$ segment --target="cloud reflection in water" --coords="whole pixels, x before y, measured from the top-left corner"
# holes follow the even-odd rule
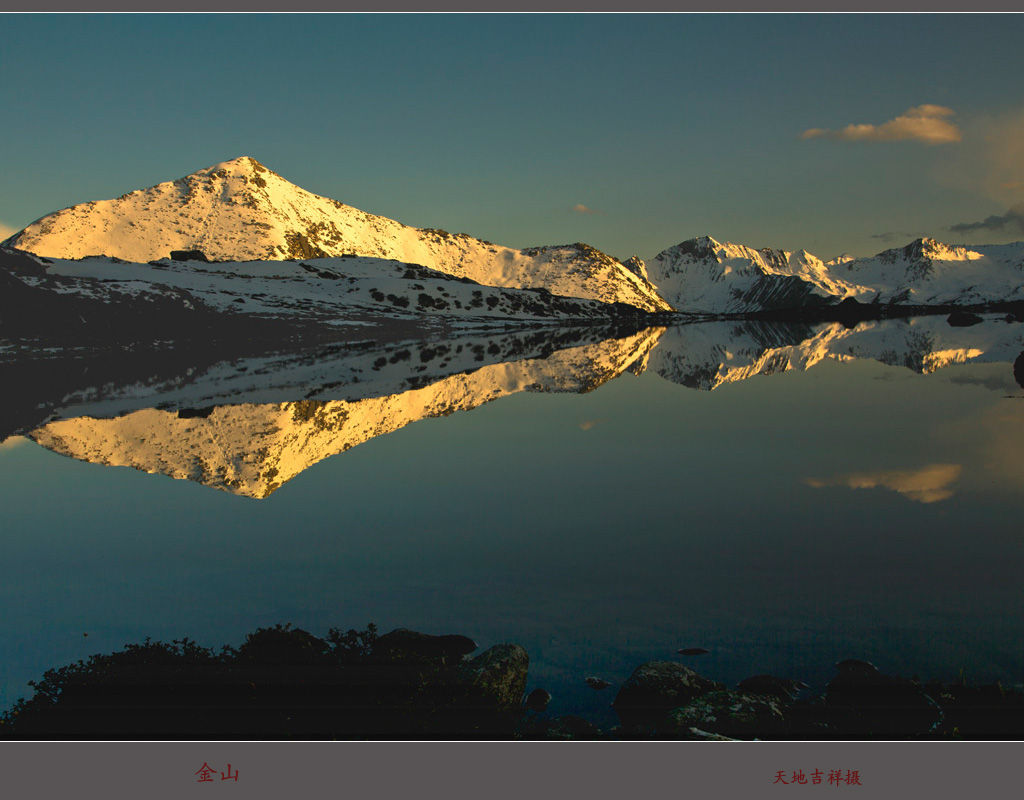
[[[950,486],[957,481],[963,469],[960,464],[931,464],[917,470],[897,470],[848,473],[826,479],[808,478],[804,481],[810,486],[816,488],[843,486],[853,489],[883,488],[900,493],[912,501],[924,503],[931,503],[945,500],[953,496],[955,490]]]

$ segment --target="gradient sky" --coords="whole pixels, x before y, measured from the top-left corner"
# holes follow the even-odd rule
[[[1024,17],[1017,15],[54,15],[7,14],[0,54],[3,159],[0,229],[17,230],[48,212],[84,201],[114,197],[247,154],[303,188],[411,225],[442,228],[517,247],[585,241],[615,256],[648,258],[684,239],[704,234],[750,246],[808,250],[823,257],[872,254],[925,234],[950,243],[1024,240]]]

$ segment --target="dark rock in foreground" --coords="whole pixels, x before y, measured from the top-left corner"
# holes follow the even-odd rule
[[[467,637],[458,635],[429,635],[401,628],[377,638],[373,646],[374,655],[384,661],[419,663],[429,663],[435,660],[457,660],[477,649],[476,643]]]
[[[778,704],[774,699],[739,693],[726,689],[719,689],[702,694],[685,705],[670,712],[667,730],[675,732],[677,738],[689,739],[698,736],[691,729],[738,739],[773,738],[785,738],[789,726]]]
[[[740,691],[749,695],[764,695],[788,702],[796,700],[802,691],[807,688],[807,684],[790,679],[769,675],[757,675],[745,679],[739,683],[737,687]]]
[[[706,692],[722,688],[720,684],[705,678],[686,666],[675,662],[656,661],[645,663],[636,669],[621,687],[613,703],[613,707],[626,728],[656,726],[662,721],[669,710],[683,706]]]
[[[916,682],[882,674],[868,662],[847,661],[838,663],[839,675],[828,684],[823,705],[823,717],[828,724],[841,738],[864,739],[901,739],[922,737],[942,723],[943,713],[939,705]]]
[[[529,658],[525,649],[515,644],[500,644],[492,647],[480,655],[460,666],[455,674],[456,684],[466,688],[468,694],[479,698],[479,702],[500,712],[512,713],[518,710],[522,704],[527,678]]]
[[[532,711],[540,712],[545,710],[552,700],[552,696],[548,691],[538,688],[529,693],[526,698],[525,703],[526,708]]]
[[[592,723],[580,717],[572,715],[566,715],[547,720],[536,718],[520,726],[517,732],[517,738],[535,740],[589,741],[608,740],[612,737]]]
[[[545,712],[552,697],[545,689],[535,689],[524,704],[529,661],[526,651],[516,644],[499,644],[470,659],[465,654],[473,641],[461,636],[432,636],[401,628],[379,638],[372,624],[364,631],[332,629],[325,638],[281,625],[257,630],[238,648],[225,647],[218,653],[182,638],[170,644],[149,642],[48,672],[33,685],[37,694],[0,715],[0,738],[11,740],[88,740],[435,739],[632,740],[641,739],[724,740],[777,739],[798,740],[1024,739],[1024,692],[994,684],[976,687],[921,682],[884,675],[870,663],[853,659],[837,663],[838,672],[822,697],[804,698],[805,683],[769,675],[755,675],[730,689],[676,662],[654,661],[639,666],[620,689],[613,706],[623,725],[605,731],[575,715],[548,717]]]

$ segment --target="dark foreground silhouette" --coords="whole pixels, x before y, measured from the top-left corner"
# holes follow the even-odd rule
[[[836,665],[838,674],[819,697],[806,696],[806,685],[790,679],[758,674],[730,689],[674,661],[652,661],[639,666],[618,689],[613,704],[621,724],[605,731],[576,716],[550,716],[545,710],[552,696],[541,687],[526,695],[528,656],[522,646],[499,644],[474,657],[475,642],[463,636],[433,636],[402,629],[380,636],[372,625],[362,631],[332,629],[324,639],[287,625],[255,630],[239,648],[206,649],[185,638],[169,644],[149,641],[45,673],[31,699],[21,701],[0,717],[0,736],[7,739],[113,740],[530,739],[679,739],[882,740],[907,739],[1024,739],[1024,694],[1001,686],[928,683],[883,675],[873,665],[852,659]]]

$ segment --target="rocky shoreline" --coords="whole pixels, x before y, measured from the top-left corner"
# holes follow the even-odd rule
[[[241,647],[212,651],[183,638],[169,644],[149,641],[48,672],[32,685],[36,695],[0,715],[0,738],[11,740],[308,740],[331,739],[413,740],[893,740],[1020,739],[1024,733],[1024,692],[999,685],[944,684],[884,675],[866,661],[850,660],[836,664],[837,674],[820,696],[809,696],[806,684],[790,678],[757,674],[730,688],[672,660],[644,662],[611,694],[619,725],[603,728],[577,715],[551,716],[546,710],[553,696],[541,687],[526,694],[529,660],[526,650],[517,644],[498,644],[473,657],[477,645],[465,635],[432,636],[401,628],[380,636],[372,625],[363,631],[332,629],[324,639],[284,624],[250,633]],[[584,679],[594,690],[607,691],[613,686],[598,677]]]

